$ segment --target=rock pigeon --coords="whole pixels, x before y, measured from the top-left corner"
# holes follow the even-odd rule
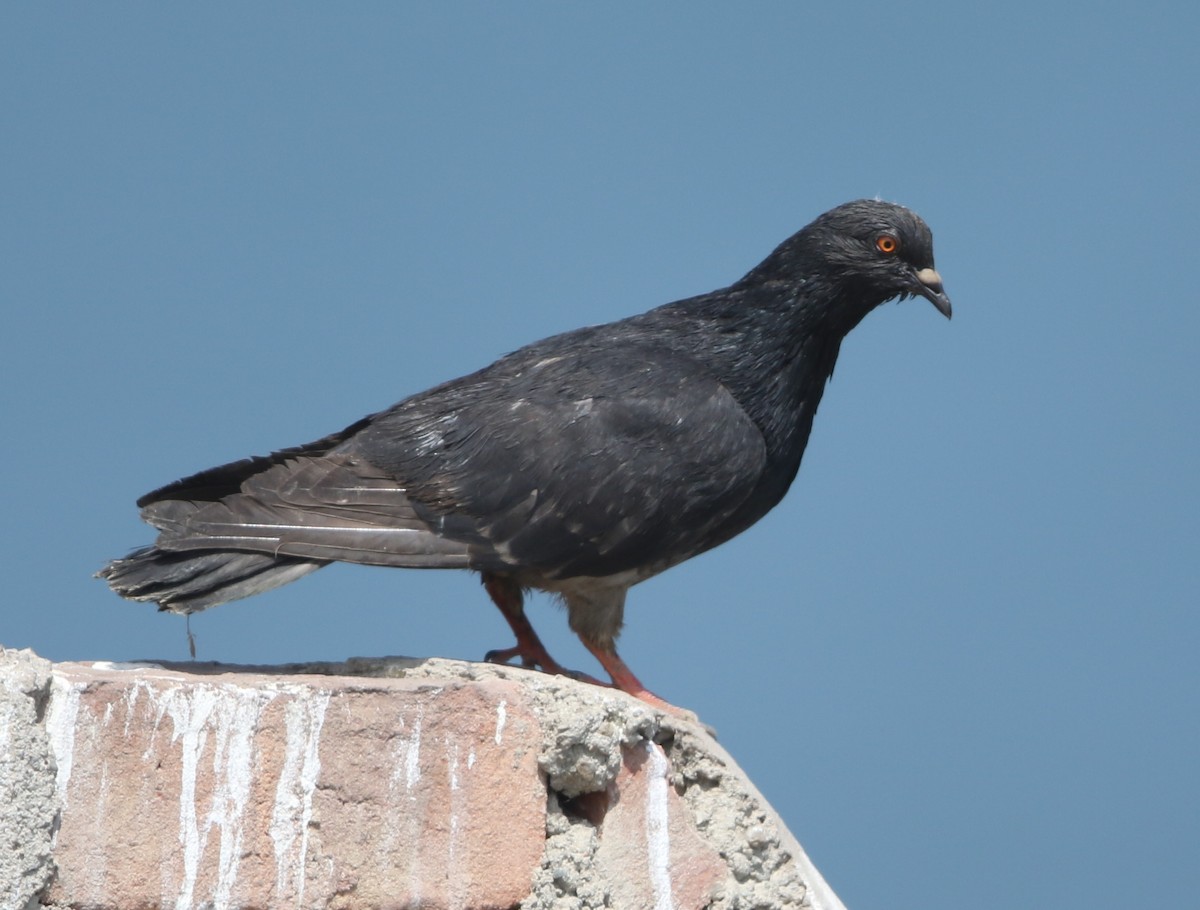
[[[202,471],[139,498],[142,518],[159,531],[156,543],[110,563],[99,573],[119,595],[185,614],[272,589],[336,561],[384,566],[473,569],[515,633],[516,645],[487,655],[556,673],[566,672],[546,651],[523,612],[525,591],[550,591],[565,603],[571,627],[619,688],[658,704],[615,651],[629,587],[728,540],[759,520],[780,501],[796,476],[817,409],[844,337],[873,309],[891,298],[924,297],[948,318],[952,308],[934,264],[931,231],[913,211],[880,200],[859,200],[831,209],[782,243],[766,259],[729,287],[661,306],[639,315],[538,340],[469,375],[435,386],[314,442]]]

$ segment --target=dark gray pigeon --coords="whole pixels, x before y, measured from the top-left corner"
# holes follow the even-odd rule
[[[516,646],[488,655],[557,673],[564,670],[549,656],[523,613],[524,589],[556,593],[567,604],[570,625],[619,688],[656,702],[615,652],[629,587],[728,540],[756,522],[781,500],[797,473],[822,394],[844,338],[868,312],[891,298],[924,297],[948,318],[952,309],[934,265],[931,231],[915,213],[894,204],[865,200],[841,205],[814,220],[733,285],[619,321],[545,338],[479,371],[423,392],[315,442],[209,469],[151,492],[138,501],[143,518],[160,531],[156,543],[110,563],[99,573],[119,595],[185,614],[275,588],[335,561],[398,567],[474,569],[517,636]]]

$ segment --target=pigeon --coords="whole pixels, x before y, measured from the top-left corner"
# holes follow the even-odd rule
[[[473,570],[513,631],[516,644],[488,653],[487,659],[567,674],[547,652],[524,612],[529,590],[547,591],[565,603],[570,626],[619,689],[661,705],[621,659],[615,648],[629,588],[742,533],[781,501],[798,471],[820,401],[845,336],[873,309],[892,298],[924,297],[948,319],[952,308],[934,264],[931,230],[912,210],[879,200],[858,200],[830,209],[777,247],[766,259],[729,287],[659,306],[644,314],[551,336],[510,353],[483,369],[424,391],[313,442],[201,471],[148,493],[137,501],[142,518],[159,531],[156,543],[109,562],[98,574],[123,598],[157,603],[160,610],[186,614],[270,590],[337,561],[381,566]]]

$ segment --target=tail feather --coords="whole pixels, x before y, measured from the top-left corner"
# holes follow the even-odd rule
[[[353,428],[316,443],[218,467],[171,484],[139,499],[142,517],[160,532],[156,544],[113,561],[98,573],[116,593],[129,599],[156,602],[164,610],[189,613],[270,590],[335,561],[418,568],[468,568],[472,563],[471,546],[463,539],[444,536],[445,519],[426,515],[395,478],[364,460],[328,451]],[[480,539],[475,548],[487,551]]]
[[[181,613],[189,613],[263,592],[290,582],[322,567],[329,562],[233,550],[197,550],[182,552],[165,551],[155,547],[145,547],[111,562],[98,573],[118,595],[134,600],[157,602],[160,609]]]

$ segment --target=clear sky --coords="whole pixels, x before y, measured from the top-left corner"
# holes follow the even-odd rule
[[[810,4],[5,4],[0,12],[0,284],[5,496],[0,641],[57,659],[186,658],[184,620],[120,600],[90,575],[106,561],[152,539],[133,507],[137,495],[200,468],[310,440],[539,337],[729,284],[825,208],[865,195],[903,202],[927,218],[956,318],[949,324],[923,299],[880,308],[846,341],[798,479],[782,506],[738,539],[631,591],[621,654],[652,689],[700,713],[754,778],[850,908],[1193,907],[1200,836],[1200,472],[1199,261],[1200,9],[1194,3],[866,3]],[[265,663],[385,653],[475,659],[510,638],[473,576],[335,566],[277,591],[193,617],[200,659]],[[531,616],[560,661],[595,671],[555,606],[539,597]]]

